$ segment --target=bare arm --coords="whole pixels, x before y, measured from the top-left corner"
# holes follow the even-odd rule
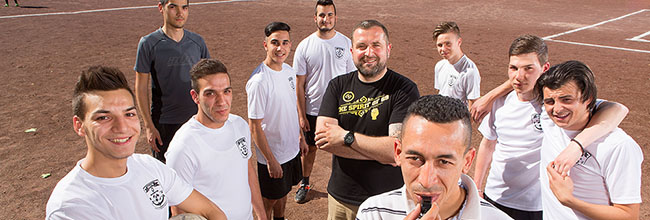
[[[338,120],[330,117],[322,116],[318,116],[316,126],[316,145],[320,149],[328,152],[333,154],[337,156],[351,159],[364,160],[372,160],[372,159],[347,146],[343,145],[343,140],[346,133],[347,135],[347,131],[340,129],[331,129],[330,127],[334,125],[339,128],[338,124]],[[354,137],[358,137],[356,133]],[[334,144],[339,142],[341,144]]]
[[[281,178],[283,174],[280,164],[274,156],[269,146],[264,132],[262,129],[261,124],[263,119],[249,119],[249,124],[251,132],[251,136],[254,142],[262,153],[267,162],[267,166],[269,170],[269,174],[271,178]]]
[[[155,127],[151,117],[150,107],[149,92],[149,74],[145,73],[136,72],[135,87],[135,97],[137,105],[139,112],[144,124],[144,127],[148,143],[153,150],[157,152],[161,152],[156,145],[156,142],[162,146],[162,140],[160,136],[159,132]]]
[[[267,215],[266,215],[259,185],[259,181],[255,170],[253,167],[254,162],[251,157],[248,162],[248,181],[251,193],[251,198],[253,209],[257,216],[257,220],[265,220]]]
[[[297,85],[296,92],[297,98],[298,114],[300,126],[303,131],[310,131],[309,123],[308,122],[306,116],[305,94],[306,79],[306,75],[297,75],[296,77]]]
[[[483,182],[486,176],[488,168],[492,160],[492,156],[497,142],[496,140],[489,140],[484,137],[481,141],[477,155],[475,168],[474,173],[474,181],[479,191],[482,192]],[[482,193],[479,193],[479,196],[483,197]]]
[[[617,219],[639,219],[640,204],[613,204],[613,206],[592,204],[578,199],[573,196],[573,183],[571,177],[563,177],[553,169],[554,163],[552,162],[545,168],[549,177],[549,184],[552,191],[561,204],[573,209],[579,211],[591,219],[599,219],[608,220]]]
[[[226,216],[221,209],[207,198],[197,191],[193,190],[189,197],[179,204],[176,207],[187,212],[192,213],[198,214],[211,220],[215,219],[219,220],[221,219],[225,220]]]
[[[493,89],[489,92],[472,103],[470,110],[469,108],[473,121],[480,123],[483,118],[490,112],[494,101],[498,98],[506,95],[513,90],[509,80],[505,81],[505,82]]]
[[[586,126],[574,139],[581,143],[583,147],[587,147],[600,138],[614,130],[621,123],[628,113],[629,111],[627,107],[619,103],[606,101],[600,104],[594,112],[594,114],[589,122]],[[572,141],[555,159],[555,167],[556,171],[562,173],[563,176],[567,176],[568,172],[579,159],[582,154],[582,150],[578,144]]]
[[[395,165],[394,148],[395,140],[399,137],[402,127],[402,123],[394,123],[389,125],[389,136],[375,137],[367,136],[359,133],[355,133],[355,141],[351,147],[356,150],[365,155],[367,155],[373,159],[383,164]]]

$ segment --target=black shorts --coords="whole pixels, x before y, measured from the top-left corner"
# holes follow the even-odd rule
[[[156,140],[156,145],[160,151],[161,152],[157,152],[152,149],[152,156],[157,159],[163,163],[166,163],[166,159],[165,156],[164,156],[173,137],[177,131],[183,124],[162,124],[154,123],[154,125],[158,131],[160,135],[163,144],[161,146]]]
[[[270,178],[267,166],[258,162],[257,164],[258,170],[258,176],[261,193],[262,197],[268,199],[275,200],[280,199],[288,194],[291,190],[292,186],[297,185],[303,177],[302,174],[302,166],[299,152],[293,159],[281,165],[283,172],[283,178]]]
[[[491,199],[485,194],[482,195],[484,195],[484,199],[508,215],[515,220],[542,220],[543,212],[541,211],[526,211],[512,208],[504,206],[496,202]]]
[[[311,146],[315,146],[315,136],[316,122],[317,116],[314,116],[307,114],[306,117],[307,118],[310,129],[310,131],[303,132],[306,140],[307,145]]]

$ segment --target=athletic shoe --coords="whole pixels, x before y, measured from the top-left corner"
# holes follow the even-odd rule
[[[15,7],[19,7],[21,6],[17,3],[16,2]]]
[[[300,187],[296,192],[295,198],[294,198],[297,203],[301,204],[307,202],[306,195],[307,197],[307,194],[310,190],[310,186],[308,185],[301,184]]]
[[[4,7],[8,7],[10,5],[6,4],[5,3]]]

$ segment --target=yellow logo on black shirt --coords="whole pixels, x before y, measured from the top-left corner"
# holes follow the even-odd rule
[[[352,91],[348,91],[344,93],[342,97],[344,102],[349,102],[353,100],[354,98],[354,93]]]
[[[389,100],[389,95],[383,94],[376,97],[370,98],[363,96],[357,100],[350,102],[354,98],[354,94],[350,91],[343,93],[343,99],[346,103],[341,104],[338,108],[339,115],[352,114],[361,117],[365,115],[369,110],[373,121],[376,120],[380,113],[378,108],[386,101]]]

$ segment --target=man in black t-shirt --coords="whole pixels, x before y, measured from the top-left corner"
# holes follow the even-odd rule
[[[419,98],[418,86],[409,79],[387,68],[386,63],[390,54],[391,46],[385,26],[374,20],[366,20],[358,24],[354,29],[352,36],[352,56],[358,70],[332,79],[324,95],[316,125],[316,144],[320,149],[333,154],[332,172],[328,185],[328,219],[354,219],[359,205],[368,197],[401,187],[403,183],[400,169],[394,166],[393,147],[400,131],[408,106]]]

